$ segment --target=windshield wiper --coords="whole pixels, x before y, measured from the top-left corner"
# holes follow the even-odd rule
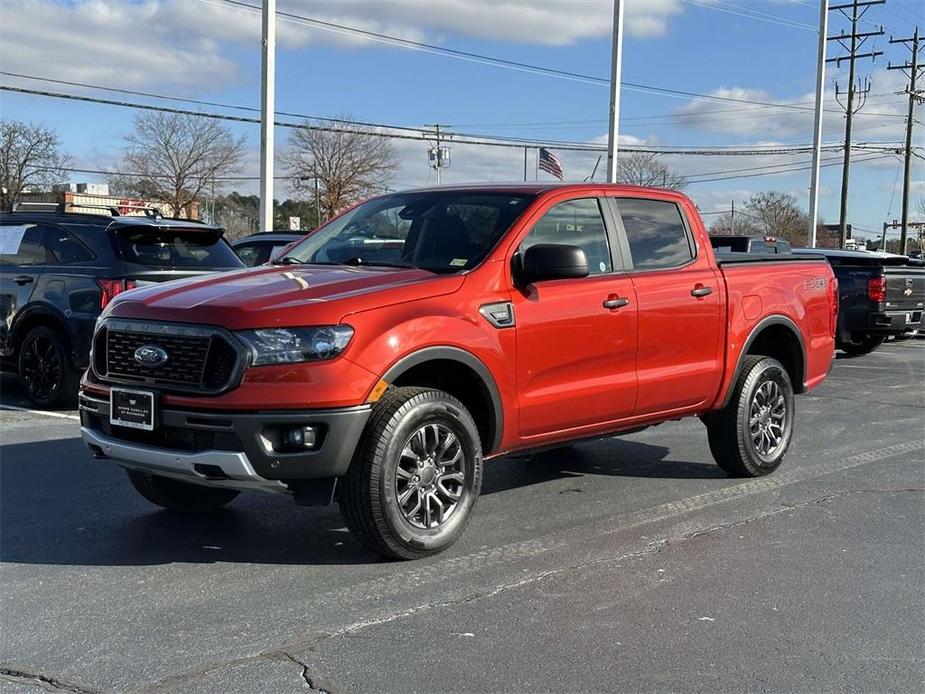
[[[412,268],[417,269],[417,266],[409,263],[381,261],[367,261],[355,256],[341,263],[345,265],[364,267],[365,266],[392,267],[397,268]]]
[[[270,264],[277,265],[302,264],[306,262],[294,256],[288,255],[287,256],[273,260]]]

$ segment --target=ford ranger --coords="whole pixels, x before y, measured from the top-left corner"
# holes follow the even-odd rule
[[[733,476],[768,475],[782,463],[794,431],[794,396],[822,383],[833,361],[838,286],[824,257],[740,254],[717,262],[702,221],[690,199],[676,192],[619,185],[524,184],[433,188],[385,195],[361,203],[308,235],[270,265],[139,288],[116,295],[98,321],[80,399],[82,436],[96,458],[123,465],[136,491],[158,506],[184,511],[206,511],[225,505],[246,489],[288,494],[299,504],[339,502],[350,530],[371,551],[398,558],[416,558],[443,550],[459,537],[479,496],[484,459],[617,434],[688,416],[700,416],[716,463]]]

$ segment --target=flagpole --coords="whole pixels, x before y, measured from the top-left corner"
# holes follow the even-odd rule
[[[608,182],[617,183],[617,160],[620,106],[620,91],[622,67],[623,27],[623,0],[614,0],[611,78],[610,121],[608,140]]]

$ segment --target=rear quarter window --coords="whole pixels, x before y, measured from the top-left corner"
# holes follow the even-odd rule
[[[122,259],[127,263],[153,268],[172,269],[225,269],[242,267],[242,262],[221,235],[209,229],[160,228],[152,227],[125,228],[114,230],[117,246]]]

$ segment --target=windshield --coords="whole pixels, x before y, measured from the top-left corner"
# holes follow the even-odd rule
[[[151,227],[117,229],[115,235],[122,259],[128,263],[162,269],[222,269],[242,267],[242,262],[219,233],[208,229],[187,229]]]
[[[483,260],[533,199],[533,195],[466,191],[430,191],[387,195],[365,202],[311,234],[274,262],[415,267],[438,273],[450,273],[471,269]]]

